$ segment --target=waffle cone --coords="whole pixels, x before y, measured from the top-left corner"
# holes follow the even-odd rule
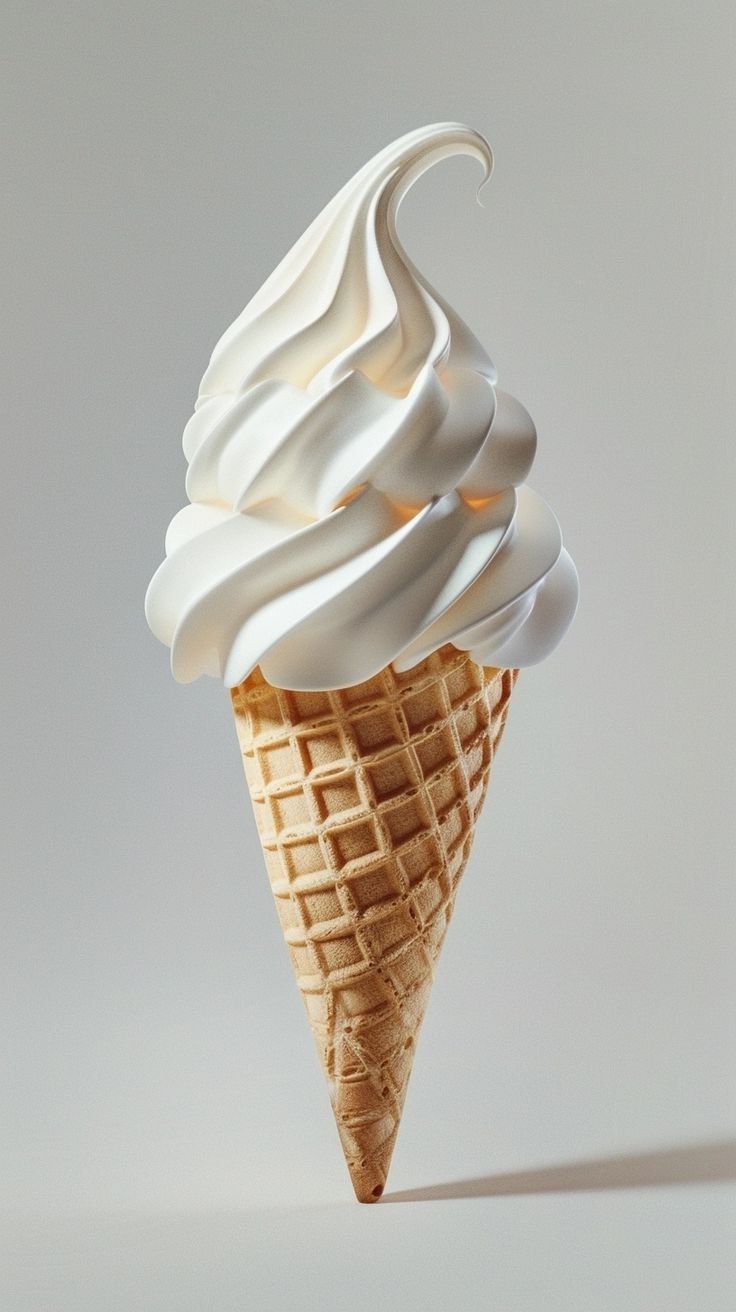
[[[277,910],[327,1082],[342,1146],[357,1198],[372,1203],[383,1193],[432,978],[486,790],[493,756],[502,732],[517,671],[484,669],[449,645],[402,675],[389,667],[367,682],[332,692],[289,692],[274,688],[257,671],[231,693],[252,803]]]

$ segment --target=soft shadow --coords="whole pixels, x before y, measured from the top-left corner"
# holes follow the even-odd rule
[[[676,1147],[631,1155],[559,1164],[503,1174],[494,1174],[384,1195],[381,1203],[412,1202],[545,1193],[607,1190],[689,1184],[736,1180],[736,1140]]]

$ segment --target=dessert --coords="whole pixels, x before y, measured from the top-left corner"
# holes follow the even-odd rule
[[[184,436],[189,504],[173,518],[166,537],[166,558],[149,584],[145,610],[152,632],[171,649],[172,674],[183,683],[205,674],[221,678],[230,690],[250,792],[276,906],[322,1062],[348,1167],[359,1199],[373,1202],[383,1191],[431,979],[472,839],[518,668],[542,660],[564,635],[577,606],[577,576],[551,509],[524,483],[535,454],[536,430],[523,405],[497,387],[495,367],[469,329],[413,265],[396,234],[396,214],[403,195],[424,170],[450,154],[469,153],[491,173],[492,153],[482,135],[460,124],[437,124],[409,133],[375,156],[326,206],[216,345]]]

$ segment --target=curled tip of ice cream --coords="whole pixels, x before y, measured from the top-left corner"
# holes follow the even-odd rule
[[[534,425],[521,404],[496,387],[495,367],[472,333],[414,266],[397,237],[395,220],[402,197],[425,170],[450,154],[467,153],[479,159],[487,182],[494,162],[486,139],[464,125],[448,123],[415,130],[376,155],[326,206],[216,345],[184,436],[189,504],[174,518],[167,534],[166,557],[147,590],[146,613],[153,632],[171,647],[173,673],[182,682],[207,672],[234,686],[258,664],[272,684],[299,689],[333,688],[361,681],[392,661],[403,669],[450,641],[483,663],[510,666],[535,663],[554,647],[573,617],[578,580],[551,510],[524,485],[537,446]]]

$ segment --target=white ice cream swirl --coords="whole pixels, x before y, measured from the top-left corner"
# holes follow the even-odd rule
[[[485,665],[508,667],[533,664],[552,651],[571,621],[577,602],[577,577],[552,511],[524,483],[537,446],[534,425],[521,404],[495,387],[495,368],[469,329],[415,268],[398,239],[394,220],[402,197],[423,171],[446,156],[463,152],[479,159],[488,178],[492,167],[491,149],[481,135],[459,124],[439,124],[412,131],[377,155],[326,206],[216,345],[184,436],[189,504],[175,516],[167,532],[166,557],[149,586],[145,610],[152,631],[171,648],[173,674],[182,683],[210,673],[233,687],[258,665],[272,684],[297,690],[336,688],[364,680],[391,662],[404,670],[449,641]]]

